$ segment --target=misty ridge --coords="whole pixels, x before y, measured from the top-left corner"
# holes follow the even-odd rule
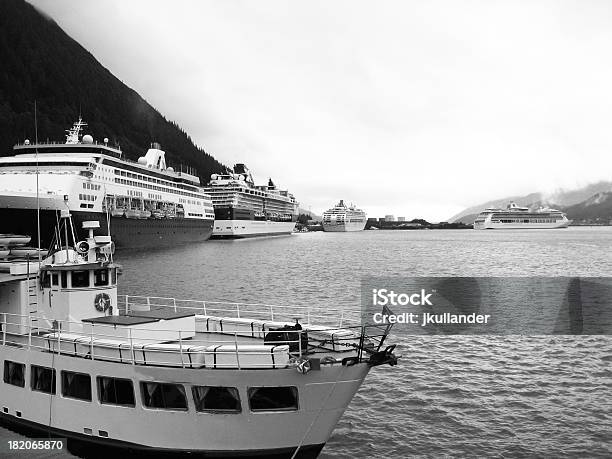
[[[513,201],[519,205],[529,207],[532,211],[544,206],[561,210],[567,214],[568,219],[574,220],[574,224],[612,224],[612,181],[601,181],[571,190],[558,189],[552,192],[537,192],[522,196],[509,196],[504,198],[492,200],[475,206],[470,207],[448,219],[449,222],[459,222],[471,224],[479,212],[488,207],[506,208],[509,202]]]
[[[95,57],[69,36],[51,19],[23,0],[1,0],[0,5],[0,114],[0,156],[12,155],[12,146],[27,139],[33,142],[35,138],[34,101],[37,102],[38,141],[63,141],[65,130],[71,127],[80,114],[88,125],[85,131],[99,141],[108,136],[111,145],[119,145],[127,158],[135,161],[146,152],[151,142],[159,142],[165,151],[168,164],[179,170],[183,165],[195,168],[202,181],[207,181],[212,173],[222,173],[224,166],[203,149],[195,145],[192,140],[175,122],[169,121],[137,93],[123,83],[97,61]]]

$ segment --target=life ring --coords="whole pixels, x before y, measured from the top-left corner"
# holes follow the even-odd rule
[[[100,293],[98,294],[97,294],[94,301],[94,305],[97,311],[101,312],[105,312],[106,311],[110,308],[111,304],[111,300],[109,295],[105,293]]]

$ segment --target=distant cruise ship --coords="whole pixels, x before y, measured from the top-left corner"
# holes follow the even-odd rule
[[[244,164],[236,164],[232,170],[225,174],[213,174],[205,190],[211,196],[214,208],[215,218],[212,238],[242,238],[260,236],[291,234],[295,227],[298,211],[298,204],[293,195],[285,190],[278,190],[270,178],[267,185],[255,186],[251,173]]]
[[[362,231],[364,228],[367,221],[366,213],[362,210],[356,208],[352,205],[348,207],[345,205],[343,200],[341,200],[337,205],[323,213],[323,220],[322,222],[323,230],[329,232],[343,232]]]
[[[530,211],[528,207],[521,207],[512,202],[505,209],[493,208],[488,208],[481,212],[476,218],[474,222],[474,229],[542,229],[567,228],[571,222],[564,213],[558,210],[548,208],[544,208],[534,211]]]
[[[56,220],[61,210],[70,210],[78,233],[83,221],[98,220],[101,226],[95,234],[105,235],[109,228],[118,247],[153,247],[178,243],[205,241],[211,236],[214,217],[212,201],[202,190],[199,178],[193,174],[176,171],[165,163],[165,153],[157,143],[152,144],[145,155],[135,162],[126,159],[119,148],[108,145],[107,139],[102,143],[95,142],[91,135],[80,135],[85,124],[80,118],[67,132],[65,142],[43,142],[36,144],[28,141],[14,146],[13,155],[0,158],[0,220],[3,224],[3,232],[32,235],[32,245],[37,241],[37,208],[40,208],[41,247],[47,247],[51,241]]]

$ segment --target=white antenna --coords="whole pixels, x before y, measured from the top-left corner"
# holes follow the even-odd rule
[[[37,214],[37,238],[38,252],[37,250],[38,258],[38,264],[39,270],[41,265],[41,239],[40,230],[41,232],[40,223],[40,212],[39,189],[39,168],[38,145],[37,120],[37,102],[35,99],[34,104],[35,132],[35,137],[36,171],[36,192]]]

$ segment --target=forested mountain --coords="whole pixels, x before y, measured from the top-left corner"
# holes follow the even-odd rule
[[[505,208],[509,202],[513,201],[520,205],[535,208],[542,206],[549,206],[567,212],[568,218],[576,220],[606,218],[610,218],[605,206],[610,206],[610,201],[606,204],[592,206],[592,201],[599,196],[609,196],[612,191],[612,182],[602,181],[572,190],[560,190],[552,194],[545,196],[541,193],[533,193],[523,196],[510,196],[505,198],[490,201],[471,207],[452,217],[447,221],[471,224],[478,213],[488,207]],[[603,214],[599,215],[600,210]]]
[[[211,173],[222,172],[223,166],[209,154],[194,145],[189,136],[175,123],[167,120],[137,93],[124,84],[105,68],[86,50],[68,35],[54,22],[23,0],[0,0],[0,156],[11,154],[12,145],[27,138],[34,140],[34,101],[37,100],[38,140],[64,140],[64,130],[70,128],[81,112],[84,119],[89,125],[85,133],[91,133],[98,141],[107,136],[112,144],[118,143],[126,156],[134,160],[143,155],[153,141],[160,142],[167,155],[168,164],[177,167],[182,164],[196,168],[202,180],[208,180]]]

